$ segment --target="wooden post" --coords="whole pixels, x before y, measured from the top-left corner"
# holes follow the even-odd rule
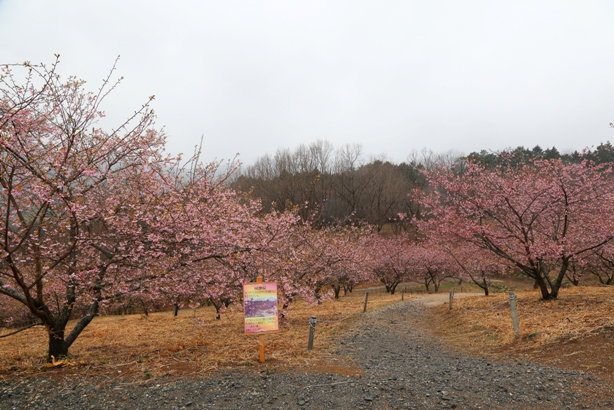
[[[366,312],[367,308],[367,307],[369,292],[366,292],[365,295],[364,305],[363,309],[363,313]]]
[[[404,298],[405,289],[403,289],[402,292],[401,297],[402,295],[401,299],[403,302]]]
[[[313,350],[313,346],[315,329],[317,321],[317,317],[312,315],[309,322],[310,326],[308,345],[308,350]]]
[[[453,290],[452,289],[449,293],[449,310],[452,310],[452,306],[454,294]]]
[[[509,299],[512,317],[514,333],[516,338],[520,337],[519,328],[519,323],[517,311],[517,302],[515,293],[513,291],[509,291]]]
[[[264,335],[260,334],[258,339],[259,345],[259,359],[260,363],[265,363],[265,349],[264,351],[265,346]],[[263,282],[263,278],[259,275],[256,279],[257,284],[258,283],[262,283]]]
[[[259,359],[260,363],[264,363],[265,361],[264,341],[264,335],[260,334],[259,337],[258,342],[259,340]]]

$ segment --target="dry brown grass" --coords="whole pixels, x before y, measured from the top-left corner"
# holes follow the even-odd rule
[[[363,310],[364,293],[356,292],[352,295],[318,305],[308,305],[302,302],[293,303],[288,310],[289,318],[280,322],[280,332],[265,335],[266,363],[260,364],[258,360],[258,336],[243,334],[243,316],[241,311],[230,312],[222,316],[222,320],[215,320],[213,308],[180,311],[178,317],[173,317],[171,312],[153,313],[147,317],[143,315],[111,316],[98,317],[88,326],[70,349],[69,361],[81,366],[64,366],[63,372],[77,371],[94,374],[139,375],[148,378],[166,374],[200,374],[230,368],[257,366],[260,370],[268,372],[286,368],[297,368],[307,371],[330,371],[355,375],[361,371],[349,359],[334,357],[335,343],[359,316]],[[42,371],[46,354],[47,335],[43,327],[35,327],[4,339],[0,339],[0,374],[28,374]],[[384,293],[370,292],[368,310],[376,309],[400,299],[400,295],[391,296]],[[310,315],[316,315],[318,319],[314,350],[307,351]],[[9,333],[8,329],[0,329],[0,334]]]
[[[498,294],[487,297],[475,297],[455,300],[453,310],[449,311],[448,305],[442,305],[430,310],[431,322],[436,333],[448,343],[477,354],[533,360],[576,370],[594,370],[602,376],[612,378],[614,367],[614,355],[611,350],[614,345],[614,287],[574,287],[561,290],[558,300],[546,301],[540,300],[540,294],[535,291],[516,292],[520,327],[520,338],[515,339],[507,294]]]
[[[559,299],[548,301],[541,300],[538,291],[525,291],[516,293],[521,337],[521,342],[526,346],[537,346],[555,342],[573,340],[604,330],[614,329],[614,287],[575,287],[562,290]],[[485,336],[486,343],[494,348],[517,343],[513,331],[508,294],[496,294],[491,296],[460,299],[454,300],[453,311],[449,311],[447,306],[439,306],[436,310],[440,315],[448,315],[447,323],[455,322],[457,328],[464,329],[462,337],[466,337],[466,330],[470,329]]]
[[[65,366],[53,370],[54,374],[77,372],[82,375],[95,374],[136,377],[145,379],[165,375],[204,374],[230,368],[253,368],[265,372],[289,369],[359,374],[361,370],[348,358],[335,355],[336,342],[349,332],[361,314],[364,300],[364,288],[347,297],[317,305],[307,305],[299,301],[289,308],[289,318],[281,323],[279,333],[265,335],[267,361],[263,364],[258,363],[258,337],[243,334],[243,317],[240,311],[231,312],[216,321],[213,308],[180,311],[178,318],[168,312],[139,315],[97,317],[71,348],[69,361],[79,366]],[[521,336],[517,341],[513,332],[507,294],[456,299],[453,310],[449,312],[447,303],[428,310],[426,326],[448,343],[477,354],[521,358],[593,372],[614,379],[614,287],[580,287],[563,289],[558,300],[542,302],[537,291],[517,291]],[[47,336],[43,328],[35,327],[0,341],[0,376],[33,374],[49,370],[43,367],[46,353]],[[400,300],[400,295],[391,296],[370,288],[369,311]],[[310,315],[316,315],[318,320],[314,351],[306,350]],[[0,334],[9,333],[8,329],[0,329]]]

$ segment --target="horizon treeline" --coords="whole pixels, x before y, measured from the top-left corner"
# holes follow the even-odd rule
[[[488,169],[499,165],[508,164],[512,165],[525,163],[537,159],[560,159],[565,163],[579,163],[586,160],[595,164],[614,163],[614,146],[609,142],[603,143],[593,149],[587,148],[580,152],[576,150],[570,153],[560,153],[556,147],[543,149],[538,145],[531,149],[520,146],[514,149],[510,149],[499,152],[494,152],[485,150],[481,150],[479,153],[473,152],[466,156],[464,160],[473,162],[481,165]]]
[[[559,159],[567,163],[577,163],[586,160],[596,163],[614,163],[614,147],[609,142],[603,143],[593,149],[586,149],[581,152],[560,153],[556,147],[543,149],[538,145],[531,149],[522,146],[498,152],[484,150],[466,155],[456,151],[440,153],[425,149],[410,152],[406,160],[397,164],[382,156],[365,159],[361,144],[345,144],[337,148],[330,141],[318,140],[308,145],[302,144],[294,149],[280,148],[273,154],[266,154],[242,169],[230,184],[233,189],[261,200],[264,212],[276,211],[283,212],[298,207],[300,217],[311,221],[315,227],[338,224],[369,223],[379,231],[386,225],[397,231],[407,229],[410,217],[421,218],[421,210],[417,196],[429,187],[422,171],[444,166],[449,167],[455,166],[462,170],[467,160],[489,168],[505,164],[516,165],[539,159]],[[398,218],[399,214],[405,214],[408,218],[403,221]]]

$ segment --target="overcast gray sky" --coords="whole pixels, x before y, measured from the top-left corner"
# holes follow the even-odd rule
[[[245,164],[280,147],[291,148],[323,138],[335,144],[362,143],[366,155],[386,154],[392,161],[403,161],[412,149],[457,150],[466,153],[483,149],[498,150],[519,145],[549,147],[554,145],[562,151],[580,149],[614,139],[614,129],[607,126],[614,121],[614,1],[298,1],[0,0],[0,64],[26,61],[52,63],[54,52],[61,55],[60,73],[84,78],[94,90],[120,54],[118,73],[126,78],[105,107],[110,119],[120,121],[154,93],[159,126],[166,129],[170,153],[190,153],[203,134],[206,160],[229,158],[239,151]]]

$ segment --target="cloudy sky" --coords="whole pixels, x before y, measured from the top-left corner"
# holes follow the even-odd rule
[[[118,73],[126,78],[106,103],[109,120],[118,122],[154,94],[159,127],[166,129],[170,153],[190,153],[203,135],[206,160],[232,158],[238,151],[244,164],[284,146],[290,148],[322,138],[336,144],[361,143],[367,155],[386,154],[392,161],[403,161],[411,150],[458,151],[495,150],[519,146],[557,147],[564,152],[614,140],[614,129],[607,126],[614,121],[614,1],[316,1],[287,1],[19,0],[0,0],[0,63],[31,61],[51,63],[56,52],[61,55],[60,74],[82,77],[95,90],[119,54]]]

